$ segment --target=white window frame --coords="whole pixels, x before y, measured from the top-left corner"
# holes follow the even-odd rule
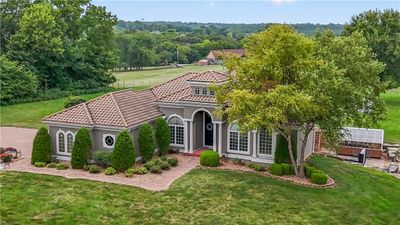
[[[175,114],[173,115],[172,115],[168,118],[167,123],[169,128],[169,130],[171,126],[173,126],[175,127],[174,132],[175,130],[174,139],[174,143],[170,143],[170,146],[179,147],[184,147],[185,139],[185,122],[181,116]],[[183,143],[181,144],[176,144],[177,137],[176,132],[177,131],[176,127],[182,127],[183,129]],[[170,125],[169,122],[174,117],[178,118],[182,123],[183,125]]]
[[[202,95],[207,95],[207,91],[208,92],[206,87],[205,87],[203,88],[202,89]]]
[[[200,88],[198,87],[196,87],[194,91],[195,93],[195,95],[200,95]]]
[[[230,153],[245,155],[250,155],[250,132],[247,133],[247,151],[240,151],[240,135],[246,135],[242,133],[244,132],[236,131],[231,131],[233,132],[237,132],[238,134],[238,150],[231,150],[230,147],[230,140],[231,126],[238,122],[236,121],[235,121],[231,124],[229,124],[227,134],[227,152]]]
[[[56,133],[56,147],[57,155],[60,155],[71,156],[72,152],[72,147],[70,153],[68,153],[67,149],[68,145],[67,136],[68,134],[72,134],[73,138],[73,144],[75,140],[75,133],[74,133],[70,131],[64,132],[63,130],[59,129]],[[59,145],[59,134],[62,133],[64,134],[64,148],[65,152],[60,152]]]
[[[271,132],[271,154],[266,154],[260,153],[260,143],[261,143],[260,139],[260,135],[261,131],[258,131],[257,134],[257,155],[261,157],[270,157],[274,156],[276,141],[276,137],[277,133],[275,132]]]
[[[103,134],[103,136],[102,140],[103,146],[104,148],[113,149],[115,145],[116,139],[114,134]],[[114,139],[114,142],[112,146],[107,145],[107,143],[105,141],[106,137],[107,137],[110,136]]]

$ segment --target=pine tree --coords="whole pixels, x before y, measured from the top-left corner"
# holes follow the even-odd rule
[[[155,122],[155,135],[159,151],[160,155],[164,155],[168,153],[170,142],[170,130],[168,125],[166,121],[162,118],[157,118]]]
[[[50,137],[46,128],[42,127],[43,128],[40,128],[35,137],[33,143],[32,153],[31,160],[31,164],[33,164],[36,162],[46,162],[46,163],[50,162],[51,156],[51,141]]]
[[[146,161],[150,160],[153,156],[154,152],[154,144],[153,131],[151,126],[147,123],[143,125],[142,125],[139,130],[139,148],[142,158],[143,156],[144,161]]]
[[[71,164],[72,168],[78,169],[82,169],[87,162],[88,157],[90,149],[92,144],[90,134],[88,129],[86,128],[81,128],[76,135],[72,151]]]

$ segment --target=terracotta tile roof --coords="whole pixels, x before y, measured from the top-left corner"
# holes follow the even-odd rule
[[[180,101],[198,102],[209,103],[216,103],[216,98],[214,96],[210,96],[194,95],[189,95],[180,99]]]
[[[213,71],[206,71],[206,72],[199,74],[189,79],[188,80],[188,81],[205,82],[214,82],[218,83],[223,82],[227,80],[227,75],[225,74]]]
[[[191,72],[175,78],[152,88],[152,90],[157,99],[159,99],[171,94],[172,94],[188,87],[190,86],[187,82],[187,80],[188,80],[195,76],[199,75],[199,73],[195,73]]]
[[[129,127],[137,125],[143,122],[148,121],[162,115],[154,101],[156,100],[151,90],[139,91],[125,90],[123,91],[115,92],[104,95],[87,102],[75,106],[49,116],[43,119],[44,122],[55,122],[88,125],[95,125],[117,127]]]

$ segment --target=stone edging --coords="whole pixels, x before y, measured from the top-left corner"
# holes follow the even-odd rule
[[[296,181],[295,179],[291,179],[291,177],[285,176],[279,176],[273,175],[266,171],[262,172],[252,170],[242,169],[237,168],[237,169],[218,167],[208,167],[200,165],[197,167],[202,168],[204,168],[214,170],[226,170],[240,172],[248,172],[262,175],[276,179],[288,182],[290,182],[296,185],[312,188],[324,189],[336,187],[336,183],[334,179],[327,175],[328,176],[328,180],[326,184],[322,185],[315,184],[310,182],[307,178],[307,183]]]

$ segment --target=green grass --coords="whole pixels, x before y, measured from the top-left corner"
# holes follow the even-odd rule
[[[113,72],[118,80],[117,84],[115,86],[127,86],[148,85],[152,85],[160,83],[174,78],[180,75],[190,72],[202,72],[210,70],[217,71],[224,71],[224,67],[220,65],[215,65],[201,66],[194,64],[189,64],[185,65],[182,65],[182,68],[165,68],[153,70],[132,71],[126,72]]]
[[[400,143],[400,88],[396,88],[398,89],[392,89],[383,94],[382,95],[382,99],[386,101],[385,102],[387,106],[388,111],[387,112],[386,119],[379,124],[380,128],[384,129],[385,142],[394,143]]]
[[[0,173],[1,183],[1,196],[0,213],[2,224],[196,224],[399,224],[400,218],[400,181],[387,174],[323,157],[318,156],[313,159],[315,166],[325,171],[337,180],[337,187],[332,189],[311,189],[271,178],[251,173],[202,169],[196,169],[174,182],[170,189],[162,192],[153,192],[134,187],[83,180],[72,180],[53,176],[13,172],[4,172]]]
[[[21,127],[38,128],[45,125],[41,121],[44,117],[51,114],[64,109],[64,103],[67,98],[68,97],[64,98],[30,103],[25,103],[7,106],[0,106],[1,114],[1,126],[12,126]],[[96,93],[92,94],[82,95],[83,98],[87,99],[91,99],[99,96],[105,93]]]

